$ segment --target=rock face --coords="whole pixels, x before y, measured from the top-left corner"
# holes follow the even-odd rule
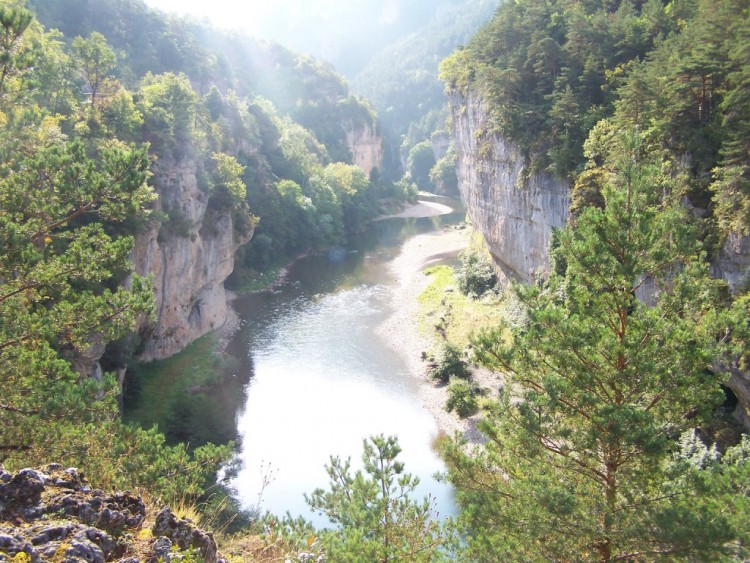
[[[750,281],[750,237],[738,234],[732,233],[727,238],[718,258],[714,264],[714,276],[723,278],[728,284],[732,292],[744,291]],[[740,370],[734,366],[730,366],[730,378],[727,385],[738,399],[738,404],[734,414],[736,419],[743,425],[745,429],[750,431],[750,372]]]
[[[139,274],[152,276],[155,292],[156,322],[144,330],[145,340],[140,359],[146,361],[165,358],[182,350],[195,339],[224,325],[229,311],[224,286],[224,282],[234,268],[234,253],[237,247],[250,239],[236,240],[231,211],[210,209],[208,192],[199,187],[199,170],[194,159],[187,155],[178,160],[166,159],[159,161],[156,166],[154,181],[159,198],[157,206],[170,217],[163,225],[138,236],[132,256],[135,271]]]
[[[487,132],[491,130],[487,114],[478,96],[470,94],[465,97],[455,91],[450,97],[452,110],[454,139],[458,156],[457,168],[460,191],[472,223],[482,234],[496,262],[507,278],[531,282],[537,274],[544,274],[549,268],[548,249],[552,229],[564,226],[568,220],[569,200],[569,185],[547,174],[527,175],[524,158],[512,144],[498,136]],[[730,235],[713,267],[714,275],[725,280],[733,292],[750,282],[750,236]],[[739,399],[735,417],[750,430],[750,374],[732,368],[728,386]],[[650,295],[641,292],[638,298],[647,303],[651,300]]]
[[[221,560],[213,536],[198,529],[188,519],[178,520],[167,508],[159,513],[151,533],[142,540],[136,539],[144,534],[133,534],[140,529],[146,516],[146,508],[141,498],[127,492],[110,494],[91,488],[83,477],[73,468],[65,469],[59,465],[49,465],[39,469],[24,469],[14,474],[4,471],[0,466],[0,561],[27,561],[33,563],[53,561],[102,563],[115,560],[132,563],[143,560],[168,562],[181,560],[173,553],[173,547],[198,552],[201,561],[217,563]],[[136,553],[146,553],[146,557],[137,557]]]
[[[381,169],[384,155],[383,140],[377,129],[376,123],[369,121],[361,122],[350,122],[342,124],[346,135],[348,147],[352,155],[353,163],[368,174],[375,168]]]
[[[529,175],[525,167],[525,160],[513,144],[495,134],[487,133],[490,129],[489,118],[478,97],[471,94],[466,97],[454,92],[451,97],[454,138],[457,154],[457,169],[460,191],[472,223],[483,235],[495,260],[507,278],[530,282],[538,274],[543,274],[549,270],[548,248],[552,229],[563,227],[567,222],[569,206],[569,185],[549,175],[540,173]]]
[[[746,236],[734,233],[732,233],[727,238],[717,260],[714,265],[714,274],[727,282],[732,292],[736,292],[746,286],[750,280],[750,236]]]

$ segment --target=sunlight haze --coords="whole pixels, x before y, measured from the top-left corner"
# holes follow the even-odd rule
[[[182,15],[190,15],[199,19],[207,18],[215,25],[222,27],[247,30],[253,33],[258,33],[260,24],[272,11],[281,9],[281,3],[270,4],[266,2],[252,2],[238,3],[232,0],[215,0],[209,3],[204,0],[147,0],[147,4],[153,7],[169,13],[174,13]]]
[[[202,0],[147,0],[147,4],[166,12],[192,16],[201,19],[206,18],[218,26],[233,29],[242,29],[266,38],[273,27],[268,24],[272,22],[277,25],[285,18],[292,27],[304,20],[305,14],[313,14],[318,21],[332,21],[343,14],[353,14],[363,9],[362,2],[346,2],[342,0],[318,0],[314,2],[301,2],[297,0],[283,0],[275,2],[257,1],[238,3],[233,0],[216,0],[209,2]],[[386,0],[377,19],[378,23],[385,25],[393,24],[398,20],[401,11],[397,0]]]
[[[373,55],[389,44],[427,24],[442,6],[460,4],[460,0],[359,0],[355,1],[335,0],[280,0],[272,3],[257,1],[239,3],[228,0],[205,1],[201,0],[146,0],[148,5],[166,12],[192,16],[202,21],[207,20],[217,27],[244,31],[260,39],[271,40],[296,51],[311,54],[333,64],[339,72],[351,78],[361,71]]]

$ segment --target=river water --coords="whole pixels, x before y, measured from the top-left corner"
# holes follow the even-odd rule
[[[455,512],[450,488],[433,477],[444,466],[430,446],[438,431],[433,418],[419,402],[417,385],[397,354],[373,331],[389,312],[389,289],[395,281],[389,276],[388,262],[397,256],[406,239],[462,219],[462,211],[442,216],[427,218],[389,219],[376,222],[347,249],[337,248],[325,255],[302,258],[291,267],[286,281],[277,291],[246,296],[233,303],[244,323],[228,349],[233,356],[244,355],[241,368],[251,370],[244,392],[244,400],[236,418],[239,448],[231,469],[229,482],[244,507],[281,514],[303,515],[320,523],[308,510],[302,495],[329,483],[324,466],[332,455],[352,459],[353,469],[361,466],[362,440],[375,434],[398,435],[406,470],[422,480],[416,498],[431,495],[441,516]]]

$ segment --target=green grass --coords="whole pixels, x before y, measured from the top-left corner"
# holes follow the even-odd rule
[[[493,327],[499,324],[504,315],[503,299],[493,295],[474,301],[460,292],[454,276],[454,270],[450,266],[440,265],[425,270],[424,274],[432,278],[431,283],[419,297],[420,309],[420,329],[432,337],[437,344],[447,341],[462,350],[469,345],[472,336],[478,333],[481,329]]]

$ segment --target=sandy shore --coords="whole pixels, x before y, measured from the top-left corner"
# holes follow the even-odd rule
[[[446,205],[434,202],[420,200],[418,203],[396,214],[389,215],[378,217],[375,221],[393,218],[408,218],[429,217],[448,214],[452,212],[452,209]]]
[[[416,236],[405,243],[400,254],[390,265],[390,271],[397,283],[391,290],[391,301],[392,312],[377,329],[377,333],[395,350],[400,354],[413,377],[419,380],[420,396],[423,404],[435,419],[439,430],[451,435],[457,430],[473,441],[478,439],[473,420],[463,420],[445,411],[444,407],[447,397],[447,387],[436,385],[426,377],[426,365],[421,357],[423,351],[431,351],[436,345],[419,330],[417,319],[419,307],[417,298],[430,283],[430,278],[423,273],[424,269],[443,260],[457,256],[468,245],[469,233],[467,229],[449,229],[438,232]],[[409,209],[404,212],[419,212],[419,210]]]

